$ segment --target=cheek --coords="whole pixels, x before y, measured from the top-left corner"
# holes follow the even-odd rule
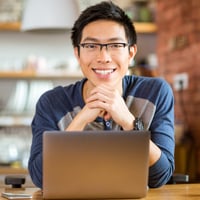
[[[84,66],[89,64],[91,60],[91,58],[90,58],[86,55],[85,55],[81,52],[82,51],[78,52],[78,48],[74,48],[74,54],[79,64],[79,66]]]
[[[79,64],[83,72],[84,71],[89,69],[87,68],[90,68],[91,65],[92,67],[92,63],[94,59],[92,59],[89,57],[84,55],[80,55],[79,60]]]
[[[90,60],[90,58],[89,60],[87,56],[82,56],[84,55],[81,56],[80,54],[79,61],[80,65],[84,66],[89,64]]]
[[[127,69],[129,67],[131,60],[129,56],[127,55],[125,56],[119,57],[117,58],[120,63],[121,67],[122,65],[124,69]]]

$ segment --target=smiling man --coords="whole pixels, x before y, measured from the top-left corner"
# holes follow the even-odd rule
[[[51,130],[63,130],[67,131],[84,130],[131,130],[136,129],[136,119],[140,121],[145,129],[151,131],[151,138],[149,142],[149,187],[158,187],[168,182],[174,170],[174,103],[173,94],[171,88],[163,79],[143,77],[133,75],[129,76],[126,75],[129,65],[132,61],[137,51],[136,40],[136,33],[132,23],[123,10],[111,2],[103,2],[90,7],[83,11],[75,23],[73,28],[71,37],[74,48],[74,53],[78,61],[85,78],[82,80],[65,87],[59,86],[43,94],[37,103],[35,116],[32,122],[32,126],[33,138],[29,163],[29,171],[33,181],[38,187],[42,187],[42,136],[44,131]]]

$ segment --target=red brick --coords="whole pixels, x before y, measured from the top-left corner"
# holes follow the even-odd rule
[[[175,105],[175,117],[176,121],[181,121],[186,120],[186,125],[189,129],[191,134],[195,138],[196,144],[194,144],[198,146],[197,166],[199,177],[200,178],[200,118],[200,65],[199,67],[200,59],[200,0],[181,0],[172,0],[168,1],[158,0],[157,10],[158,12],[158,30],[157,51],[159,66],[158,70],[172,86],[173,84],[173,78],[175,74],[184,72],[188,73],[189,79],[189,85],[188,89],[183,91],[182,95],[181,97],[180,92],[174,91]],[[187,38],[187,44],[181,48],[170,48],[169,45],[170,41],[175,37],[183,35]],[[183,100],[183,108],[181,102]],[[184,108],[184,111],[181,109]]]

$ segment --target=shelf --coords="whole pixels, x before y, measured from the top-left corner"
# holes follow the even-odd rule
[[[153,33],[157,31],[157,28],[155,24],[154,23],[144,22],[134,22],[134,25],[136,29],[137,33]],[[20,31],[21,24],[19,23],[21,22],[14,22],[12,23],[0,23],[0,30],[19,31]]]
[[[0,30],[11,31],[20,31],[21,25],[21,23],[19,22],[6,22],[4,23],[0,22]]]
[[[25,71],[15,71],[17,72],[9,71],[0,71],[0,79],[52,79],[64,79],[68,78],[73,79],[79,79],[83,78],[82,72],[80,71],[75,72],[59,71],[55,71],[44,73],[40,73],[33,71],[27,71],[23,70]]]
[[[19,166],[19,168],[9,167],[0,167],[0,175],[5,174],[28,174],[28,170],[24,168],[20,168]]]
[[[18,126],[30,126],[31,123],[33,118],[32,116],[2,116],[4,115],[0,116],[0,127]]]
[[[141,22],[143,23],[138,22],[134,22],[134,25],[137,33],[155,33],[157,31],[157,27],[156,24],[147,22]]]

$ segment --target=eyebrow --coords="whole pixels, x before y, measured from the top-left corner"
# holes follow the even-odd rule
[[[120,42],[118,41],[122,42],[125,42],[123,38],[119,37],[112,37],[114,38],[110,38],[106,41],[111,42]],[[81,42],[100,42],[99,39],[91,37],[87,37]]]

